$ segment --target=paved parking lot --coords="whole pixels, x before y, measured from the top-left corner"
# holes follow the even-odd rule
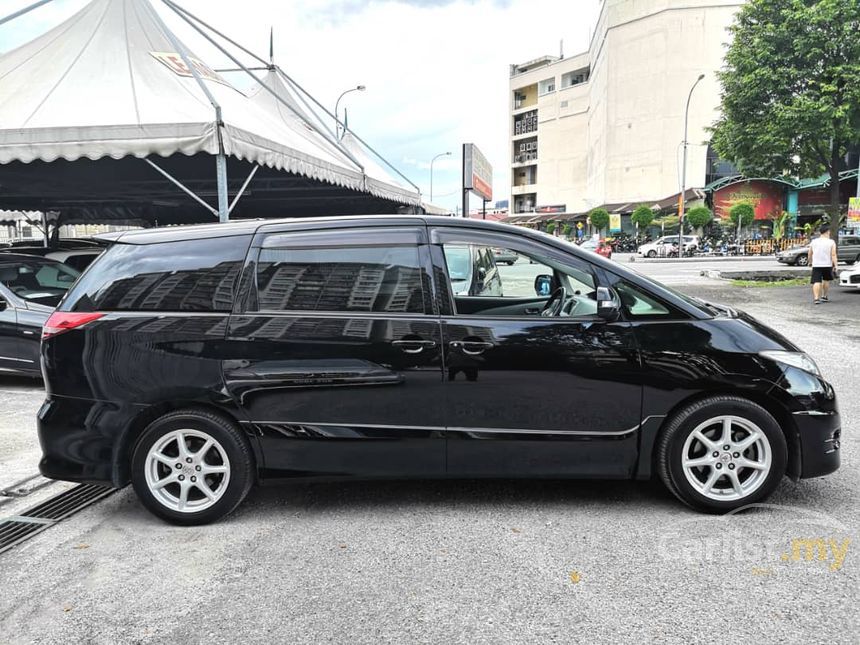
[[[181,529],[161,523],[142,509],[128,488],[0,556],[0,643],[224,642],[379,643],[618,642],[652,640],[667,642],[856,642],[860,627],[860,577],[858,525],[860,399],[857,395],[860,366],[860,294],[836,292],[830,304],[813,307],[805,287],[739,289],[692,276],[680,282],[686,291],[743,308],[787,335],[815,358],[839,394],[843,417],[842,469],[831,477],[798,482],[784,481],[767,508],[726,519],[699,515],[685,509],[656,483],[524,481],[293,483],[255,490],[238,512],[214,526]],[[0,488],[35,470],[37,455],[33,418],[43,395],[34,384],[7,378],[0,381]],[[0,503],[0,517],[7,515],[24,502]]]

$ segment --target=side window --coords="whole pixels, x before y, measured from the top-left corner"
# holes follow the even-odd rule
[[[261,311],[296,311],[425,313],[425,279],[416,244],[400,246],[367,246],[299,248],[261,248],[257,267],[257,309]]]
[[[581,316],[596,315],[596,283],[589,264],[574,257],[562,261],[528,247],[512,244],[478,244],[465,240],[443,241],[442,247],[445,258],[451,292],[454,296],[456,310],[460,313],[482,313],[495,316],[539,315],[543,305],[559,287],[564,287],[567,298],[563,314],[567,316]],[[488,258],[492,270],[485,270],[486,262],[483,258]],[[479,303],[478,298],[487,298],[486,306]],[[475,299],[466,301],[466,297]]]
[[[618,281],[614,287],[620,298],[624,312],[629,317],[635,319],[657,319],[674,317],[675,313],[666,305],[643,290],[625,281]]]
[[[182,311],[229,312],[232,308],[235,289],[250,241],[250,235],[219,238],[191,240],[141,245],[117,244],[105,251],[91,270],[73,287],[65,305],[75,311]]]

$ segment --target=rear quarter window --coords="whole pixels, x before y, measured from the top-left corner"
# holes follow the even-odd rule
[[[89,269],[70,292],[60,308],[70,311],[212,311],[229,312],[232,308],[236,288],[251,236],[235,236],[221,238],[192,240],[140,245],[117,244],[106,251]]]

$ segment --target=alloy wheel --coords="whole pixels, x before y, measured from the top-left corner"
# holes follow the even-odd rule
[[[735,501],[749,496],[764,484],[771,470],[772,452],[770,443],[761,428],[749,420],[738,416],[722,415],[710,419],[698,425],[688,436],[684,444],[681,455],[683,472],[688,482],[697,492],[711,500],[722,501]]]
[[[169,432],[157,440],[147,453],[145,464],[145,480],[150,492],[157,501],[167,508],[182,513],[195,513],[213,506],[224,494],[229,484],[231,470],[229,460],[223,446],[206,432],[190,429],[180,429]]]

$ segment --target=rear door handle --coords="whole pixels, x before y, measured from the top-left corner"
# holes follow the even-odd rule
[[[436,342],[432,340],[412,339],[403,339],[399,340],[395,340],[391,342],[392,345],[401,349],[404,353],[415,354],[422,352],[425,348],[430,349],[436,347]]]
[[[490,348],[494,347],[494,343],[485,341],[475,341],[464,340],[460,341],[453,341],[449,342],[449,347],[459,350],[468,355],[478,355]]]

